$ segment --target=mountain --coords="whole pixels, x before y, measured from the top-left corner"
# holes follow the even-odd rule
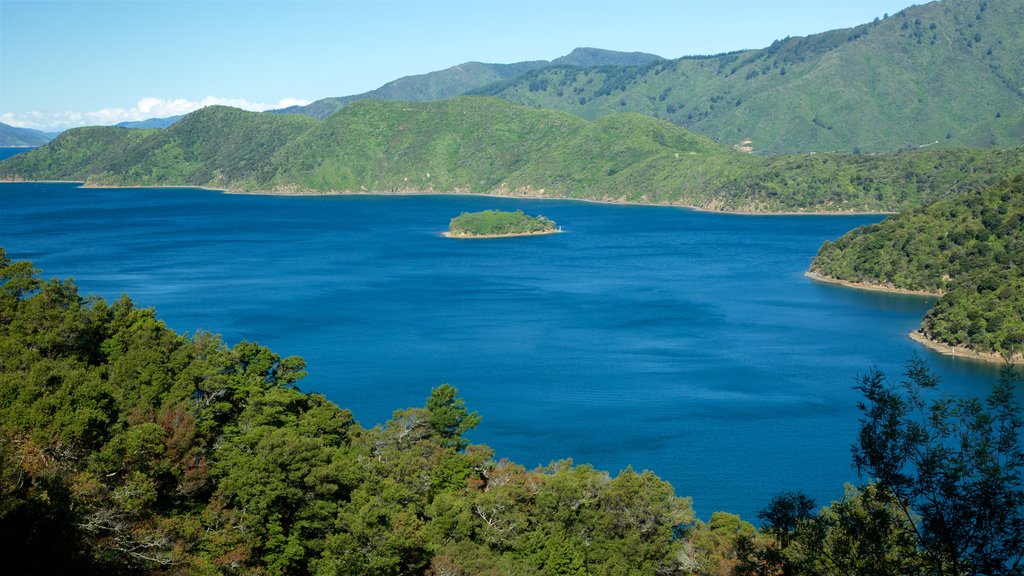
[[[299,113],[322,119],[356,100],[371,99],[420,102],[447,99],[495,83],[519,77],[528,72],[551,65],[588,67],[593,66],[624,65],[640,65],[665,60],[659,56],[638,52],[627,53],[593,48],[577,48],[567,55],[552,61],[529,61],[510,64],[491,64],[476,62],[467,62],[444,70],[400,78],[369,92],[349,96],[325,98],[304,106],[297,106],[271,111],[275,113]]]
[[[51,135],[37,130],[22,128],[18,128],[4,123],[0,123],[0,147],[31,147],[40,146],[48,142],[54,138]]]
[[[855,229],[833,242],[825,242],[812,262],[811,271],[828,278],[863,284],[933,292],[942,296],[922,322],[921,334],[932,343],[989,354],[1024,354],[1024,229],[1024,174],[1013,179],[891,217],[879,224]]]
[[[273,113],[303,114],[319,119],[324,119],[354,101],[365,99],[420,102],[439,100],[450,98],[480,87],[519,76],[528,71],[547,65],[547,61],[531,61],[512,64],[491,64],[476,62],[469,62],[454,66],[444,70],[400,78],[371,91],[362,94],[321,99],[304,106],[297,106],[269,111]]]
[[[637,66],[580,69],[574,66],[548,66],[473,93],[497,96],[524,105],[561,110],[589,119],[625,110],[663,118],[727,144],[751,139],[754,152],[777,153],[808,151],[891,151],[928,146],[1020,145],[1024,140],[1024,39],[1024,4],[1019,0],[946,0],[906,9],[894,15],[852,28],[780,40],[765,48],[704,57],[689,57]]]
[[[0,179],[73,180],[98,185],[208,186],[242,191],[301,192],[468,192],[699,206],[710,209],[754,211],[894,211],[967,190],[978,189],[1008,175],[1024,171],[1024,149],[929,150],[890,155],[839,155],[825,154],[761,157],[740,152],[662,120],[636,114],[616,114],[589,121],[566,113],[520,106],[495,98],[461,97],[438,102],[418,103],[362,100],[321,121],[301,115],[271,115],[215,106],[196,111],[165,130],[136,130],[112,127],[71,129],[49,144],[0,163]]]
[[[152,118],[141,121],[128,121],[119,123],[114,126],[120,127],[139,129],[161,129],[166,128],[184,117],[184,114],[165,118]]]

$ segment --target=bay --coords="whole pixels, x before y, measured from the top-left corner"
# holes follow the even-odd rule
[[[906,338],[933,302],[930,298],[867,292],[813,282],[802,276],[820,243],[882,216],[740,216],[672,208],[461,196],[250,196],[195,189],[97,189],[62,183],[0,183],[0,242],[14,259],[30,259],[49,277],[73,277],[83,292],[114,299],[126,292],[140,306],[152,306],[174,330],[219,332],[230,345],[246,339],[307,360],[310,376],[299,384],[303,390],[320,392],[352,412],[365,427],[386,421],[394,409],[422,405],[433,386],[450,382],[484,419],[470,439],[490,445],[497,454],[531,467],[568,457],[609,471],[651,469],[693,500],[701,518],[721,509],[752,519],[775,493],[802,489],[823,504],[841,496],[843,483],[857,481],[848,453],[857,428],[855,377],[876,366],[896,379],[915,353],[929,360],[950,393],[984,395],[997,375],[997,367],[934,354]],[[482,209],[519,209],[554,219],[566,232],[547,236],[483,240],[452,240],[439,235],[453,216]]]

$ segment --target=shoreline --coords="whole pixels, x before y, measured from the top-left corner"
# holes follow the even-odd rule
[[[887,286],[879,284],[866,283],[843,280],[827,276],[814,272],[809,271],[804,273],[804,276],[814,281],[823,283],[839,285],[851,288],[877,292],[907,295],[925,297],[940,297],[945,294],[940,291],[930,291],[905,289]]]
[[[1008,360],[1010,364],[1024,363],[1024,354],[1018,353],[1008,359],[999,353],[989,352],[979,352],[966,347],[957,347],[929,338],[919,329],[913,331],[908,334],[909,338],[931,350],[949,356],[959,358],[963,358],[991,363],[1006,363]]]
[[[183,185],[177,184],[155,185],[130,185],[89,183],[78,180],[46,180],[0,179],[0,183],[76,183],[85,188],[173,188],[198,189],[240,195],[313,197],[320,196],[472,196],[511,199],[570,201],[626,206],[647,206],[677,208],[707,213],[741,216],[886,216],[896,213],[885,211],[757,211],[739,209],[725,209],[711,208],[678,202],[670,202],[632,201],[608,198],[582,198],[562,195],[556,196],[533,192],[516,193],[443,191],[325,191],[299,190],[249,191],[200,185]]]
[[[907,334],[909,338],[932,351],[948,356],[989,363],[1006,363],[1008,359],[998,353],[992,352],[980,352],[967,347],[957,347],[929,338],[919,328]],[[804,276],[814,281],[831,284],[839,285],[850,288],[877,292],[908,295],[922,297],[942,297],[942,292],[917,291],[884,286],[876,284],[860,283],[836,279],[809,271],[804,273]],[[1009,358],[1010,363],[1024,363],[1024,354],[1019,353]]]
[[[648,206],[677,208],[701,212],[721,214],[749,216],[839,216],[892,215],[896,212],[876,211],[821,211],[809,212],[787,211],[766,211],[762,212],[738,209],[734,210],[709,208],[684,203],[668,202],[632,201],[617,199],[582,198],[569,196],[558,196],[535,193],[470,192],[452,191],[439,192],[433,191],[311,191],[243,191],[200,187],[205,189],[216,190],[229,194],[280,196],[356,196],[360,195],[381,196],[470,196],[512,199],[570,201],[626,206]]]
[[[441,235],[447,238],[458,239],[483,239],[506,238],[516,237],[539,236],[563,233],[563,230],[549,230],[549,231],[500,234],[477,235],[471,234],[453,234],[447,231],[441,233]]]

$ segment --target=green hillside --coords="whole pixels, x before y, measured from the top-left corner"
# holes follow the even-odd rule
[[[891,217],[879,224],[855,229],[834,242],[825,242],[812,263],[811,271],[836,279],[944,294],[924,319],[921,329],[927,338],[956,347],[966,347],[980,352],[1009,354],[1024,353],[1024,185],[1024,175],[1018,175],[1013,180]]]
[[[87,128],[70,130],[50,144],[0,163],[0,179],[79,180],[95,185],[197,185],[243,191],[294,192],[471,192],[699,206],[711,209],[757,211],[893,211],[966,190],[977,189],[1024,170],[1023,150],[972,149],[960,150],[928,149],[892,155],[819,154],[760,157],[739,152],[666,122],[638,114],[614,114],[591,122],[565,113],[519,106],[494,98],[464,97],[426,104],[360,100],[321,122],[301,115],[270,115],[212,106],[189,115],[165,130],[131,130],[120,128]]]
[[[854,28],[777,41],[769,48],[703,57],[692,57],[643,66],[588,69],[553,67],[539,69],[511,81],[477,91],[523,104],[567,111],[588,119],[627,110],[666,119],[727,144],[750,139],[755,152],[776,153],[807,151],[894,151],[928,145],[949,146],[1020,145],[1024,140],[1024,39],[1024,4],[1017,0],[945,0],[907,9],[883,19]]]

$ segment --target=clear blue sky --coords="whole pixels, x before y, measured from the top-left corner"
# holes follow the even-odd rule
[[[0,122],[45,130],[174,115],[208,103],[227,103],[251,109],[365,92],[399,77],[442,69],[467,61],[504,63],[556,58],[580,46],[653,53],[669,58],[767,46],[776,39],[857,25],[916,3],[905,0],[712,0],[395,1],[324,0],[320,1],[177,0],[92,1],[0,0]]]

